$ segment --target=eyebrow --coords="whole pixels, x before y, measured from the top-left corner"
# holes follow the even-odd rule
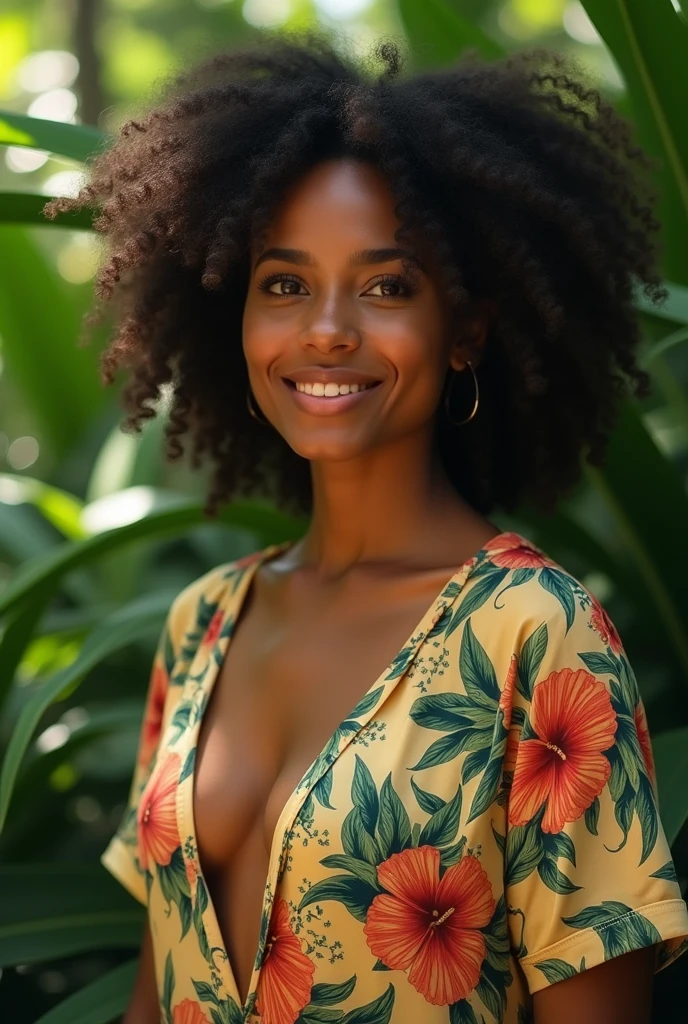
[[[348,261],[349,266],[353,267],[383,263],[399,259],[404,259],[408,260],[419,268],[423,269],[421,262],[409,250],[395,247],[374,248],[359,250],[352,253]],[[254,272],[262,262],[272,259],[287,262],[301,266],[314,266],[316,262],[311,254],[304,250],[288,248],[273,247],[266,250],[258,257],[254,266]]]

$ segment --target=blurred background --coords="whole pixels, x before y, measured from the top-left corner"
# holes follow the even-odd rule
[[[657,159],[664,237],[663,272],[670,297],[661,312],[637,298],[644,336],[643,364],[653,377],[654,395],[642,402],[627,400],[603,470],[588,469],[578,493],[548,519],[525,505],[516,516],[493,515],[499,527],[524,532],[582,580],[602,600],[620,631],[647,707],[657,764],[662,814],[684,893],[688,876],[688,375],[688,24],[683,0],[423,0],[0,0],[0,752],[0,1015],[14,1024],[96,1024],[117,1019],[126,1001],[143,920],[142,910],[97,863],[125,807],[153,648],[171,600],[184,585],[215,565],[301,533],[306,525],[260,501],[236,501],[211,524],[201,514],[207,471],[165,463],[160,450],[166,403],[140,437],[121,432],[117,388],[102,389],[97,357],[107,337],[102,328],[89,348],[76,345],[101,253],[87,217],[45,222],[40,211],[48,196],[74,194],[84,181],[83,160],[128,117],[172,67],[270,32],[322,25],[363,54],[381,34],[408,40],[412,69],[449,63],[469,45],[488,57],[540,44],[579,56],[603,93],[637,124],[639,140]],[[685,1020],[688,988],[683,960],[656,978],[655,1020]],[[625,798],[627,833],[637,798],[631,786]]]

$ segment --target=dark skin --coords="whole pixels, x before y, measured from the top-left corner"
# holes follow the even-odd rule
[[[310,170],[280,205],[260,252],[254,251],[244,315],[243,344],[253,396],[264,417],[312,467],[313,513],[307,534],[291,550],[263,565],[254,576],[201,725],[195,771],[194,813],[200,858],[241,997],[248,991],[258,939],[260,913],[272,839],[282,809],[303,774],[342,719],[394,657],[454,571],[500,530],[474,511],[452,488],[433,452],[433,431],[448,366],[469,375],[466,359],[477,369],[488,332],[491,307],[477,303],[457,321],[446,303],[430,253],[419,240],[411,253],[416,261],[410,280],[400,257],[386,254],[383,262],[352,264],[355,252],[397,248],[395,203],[382,176],[369,165],[348,159],[327,161]],[[628,954],[534,994],[536,1024],[646,1024],[650,1019],[653,949]],[[281,377],[302,366],[348,366],[383,381],[366,399],[337,415],[321,416],[299,409]],[[145,928],[138,978],[124,1024],[150,1024],[158,1015],[150,935]],[[299,729],[298,708],[309,706],[309,734]],[[328,664],[328,689],[322,687],[322,664]],[[233,777],[231,793],[223,782]]]

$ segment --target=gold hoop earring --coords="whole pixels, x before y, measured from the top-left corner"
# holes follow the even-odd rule
[[[473,375],[475,391],[475,399],[472,411],[466,419],[459,421],[454,420],[451,415],[450,408],[450,400],[451,390],[455,380],[459,375],[459,371],[454,371],[454,376],[451,381],[446,393],[444,403],[445,412],[449,421],[453,425],[458,426],[466,424],[474,417],[478,407],[479,401],[479,388],[476,374],[470,361],[467,360],[467,364],[470,368]]]
[[[257,414],[252,405],[251,398],[251,390],[249,384],[246,397],[248,410],[252,417],[260,423],[264,425],[271,425],[268,421],[262,418]]]

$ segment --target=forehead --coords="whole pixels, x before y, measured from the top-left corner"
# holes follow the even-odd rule
[[[295,247],[312,248],[315,241],[325,242],[334,235],[342,242],[349,237],[352,241],[365,239],[365,244],[393,244],[395,230],[400,225],[395,210],[395,200],[384,177],[372,165],[350,158],[323,161],[312,168],[292,186],[273,214],[267,237],[272,244],[278,239]]]

